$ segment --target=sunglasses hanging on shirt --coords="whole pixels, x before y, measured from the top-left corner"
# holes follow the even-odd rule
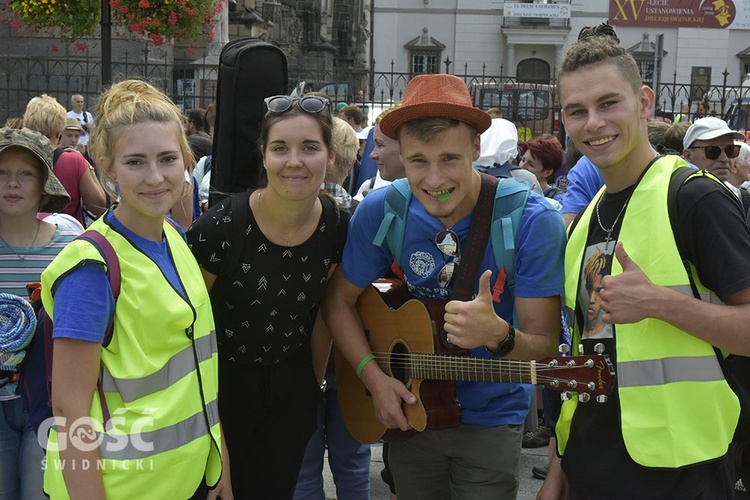
[[[451,262],[446,263],[440,271],[437,278],[438,283],[441,288],[446,288],[451,284],[456,266],[460,260],[460,254],[459,239],[456,233],[448,228],[439,232],[435,238],[435,243],[438,249],[446,256],[453,258]]]

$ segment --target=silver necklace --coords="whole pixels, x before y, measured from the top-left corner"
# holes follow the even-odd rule
[[[628,197],[614,221],[612,225],[609,229],[605,228],[602,223],[599,210],[599,206],[604,196],[603,194],[596,203],[595,210],[596,214],[598,223],[600,228],[606,233],[605,244],[605,250],[611,240],[611,236],[617,223],[624,212],[630,200],[630,196]]]
[[[33,239],[30,244],[24,247],[16,247],[12,246],[5,241],[1,234],[0,237],[0,241],[14,254],[15,254],[19,261],[24,262],[30,251],[23,253],[16,252],[16,248],[29,248],[34,247],[34,243],[36,242],[41,226],[41,222],[37,220],[37,228]]]
[[[295,239],[300,230],[305,227],[312,217],[315,211],[311,209],[311,211],[307,218],[302,225],[298,226],[296,230],[289,236],[284,235],[280,233],[273,228],[263,212],[261,203],[262,191],[258,191],[258,200],[257,204],[260,215],[262,219],[266,221],[268,228],[272,230],[274,234],[282,239],[287,247],[292,247],[292,243]]]

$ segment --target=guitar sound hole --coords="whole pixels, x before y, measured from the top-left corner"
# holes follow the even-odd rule
[[[408,363],[409,356],[407,356],[409,353],[408,347],[402,342],[398,342],[393,345],[390,358],[390,368],[393,376],[406,385],[407,381],[411,378]]]

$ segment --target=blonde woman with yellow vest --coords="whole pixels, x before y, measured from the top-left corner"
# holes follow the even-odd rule
[[[204,484],[210,489],[209,498],[232,498],[228,472],[222,476],[221,440],[217,406],[218,391],[216,341],[209,298],[198,267],[179,228],[164,217],[184,192],[186,172],[194,160],[181,127],[180,112],[164,94],[145,82],[130,80],[114,84],[98,101],[96,111],[98,126],[92,133],[91,149],[107,181],[116,184],[120,202],[89,228],[103,235],[115,251],[120,267],[121,289],[115,301],[106,273],[108,269],[102,253],[88,241],[76,240],[61,253],[42,275],[44,306],[52,314],[55,326],[52,377],[52,403],[56,427],[49,433],[44,489],[52,498],[113,499],[147,498],[162,499],[191,499]],[[114,324],[110,342],[104,339],[110,317]]]

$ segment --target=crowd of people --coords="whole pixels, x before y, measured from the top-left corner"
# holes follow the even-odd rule
[[[123,80],[106,89],[89,112],[81,94],[71,96],[69,112],[51,95],[31,98],[22,117],[7,120],[0,139],[0,498],[233,498],[324,499],[322,466],[326,450],[339,499],[370,499],[370,444],[352,437],[343,383],[355,382],[372,406],[366,410],[388,433],[383,474],[394,499],[511,499],[517,497],[521,447],[549,445],[549,465],[533,472],[542,482],[537,500],[742,498],[750,467],[747,426],[750,299],[750,149],[743,135],[703,109],[691,120],[658,112],[653,90],[643,84],[636,63],[608,25],[584,29],[561,61],[557,89],[568,142],[548,134],[534,137],[516,123],[474,107],[463,79],[444,74],[415,76],[407,85],[402,102],[380,114],[371,126],[362,110],[319,94],[269,96],[259,137],[264,183],[208,206],[216,106],[183,113],[163,92],[140,80]],[[617,381],[596,403],[575,386],[540,393],[527,381],[496,383],[462,374],[432,387],[431,372],[416,381],[422,365],[408,343],[417,341],[390,323],[393,353],[376,350],[373,327],[363,311],[375,282],[393,309],[412,297],[429,306],[428,345],[421,354],[459,356],[490,364],[502,359],[514,366],[566,352],[607,356]],[[35,327],[8,341],[4,328],[23,319],[33,325],[40,306],[51,319],[50,427],[33,426],[19,380]],[[444,402],[457,403],[457,413],[443,418]],[[40,281],[41,296],[31,295],[27,285]]]

